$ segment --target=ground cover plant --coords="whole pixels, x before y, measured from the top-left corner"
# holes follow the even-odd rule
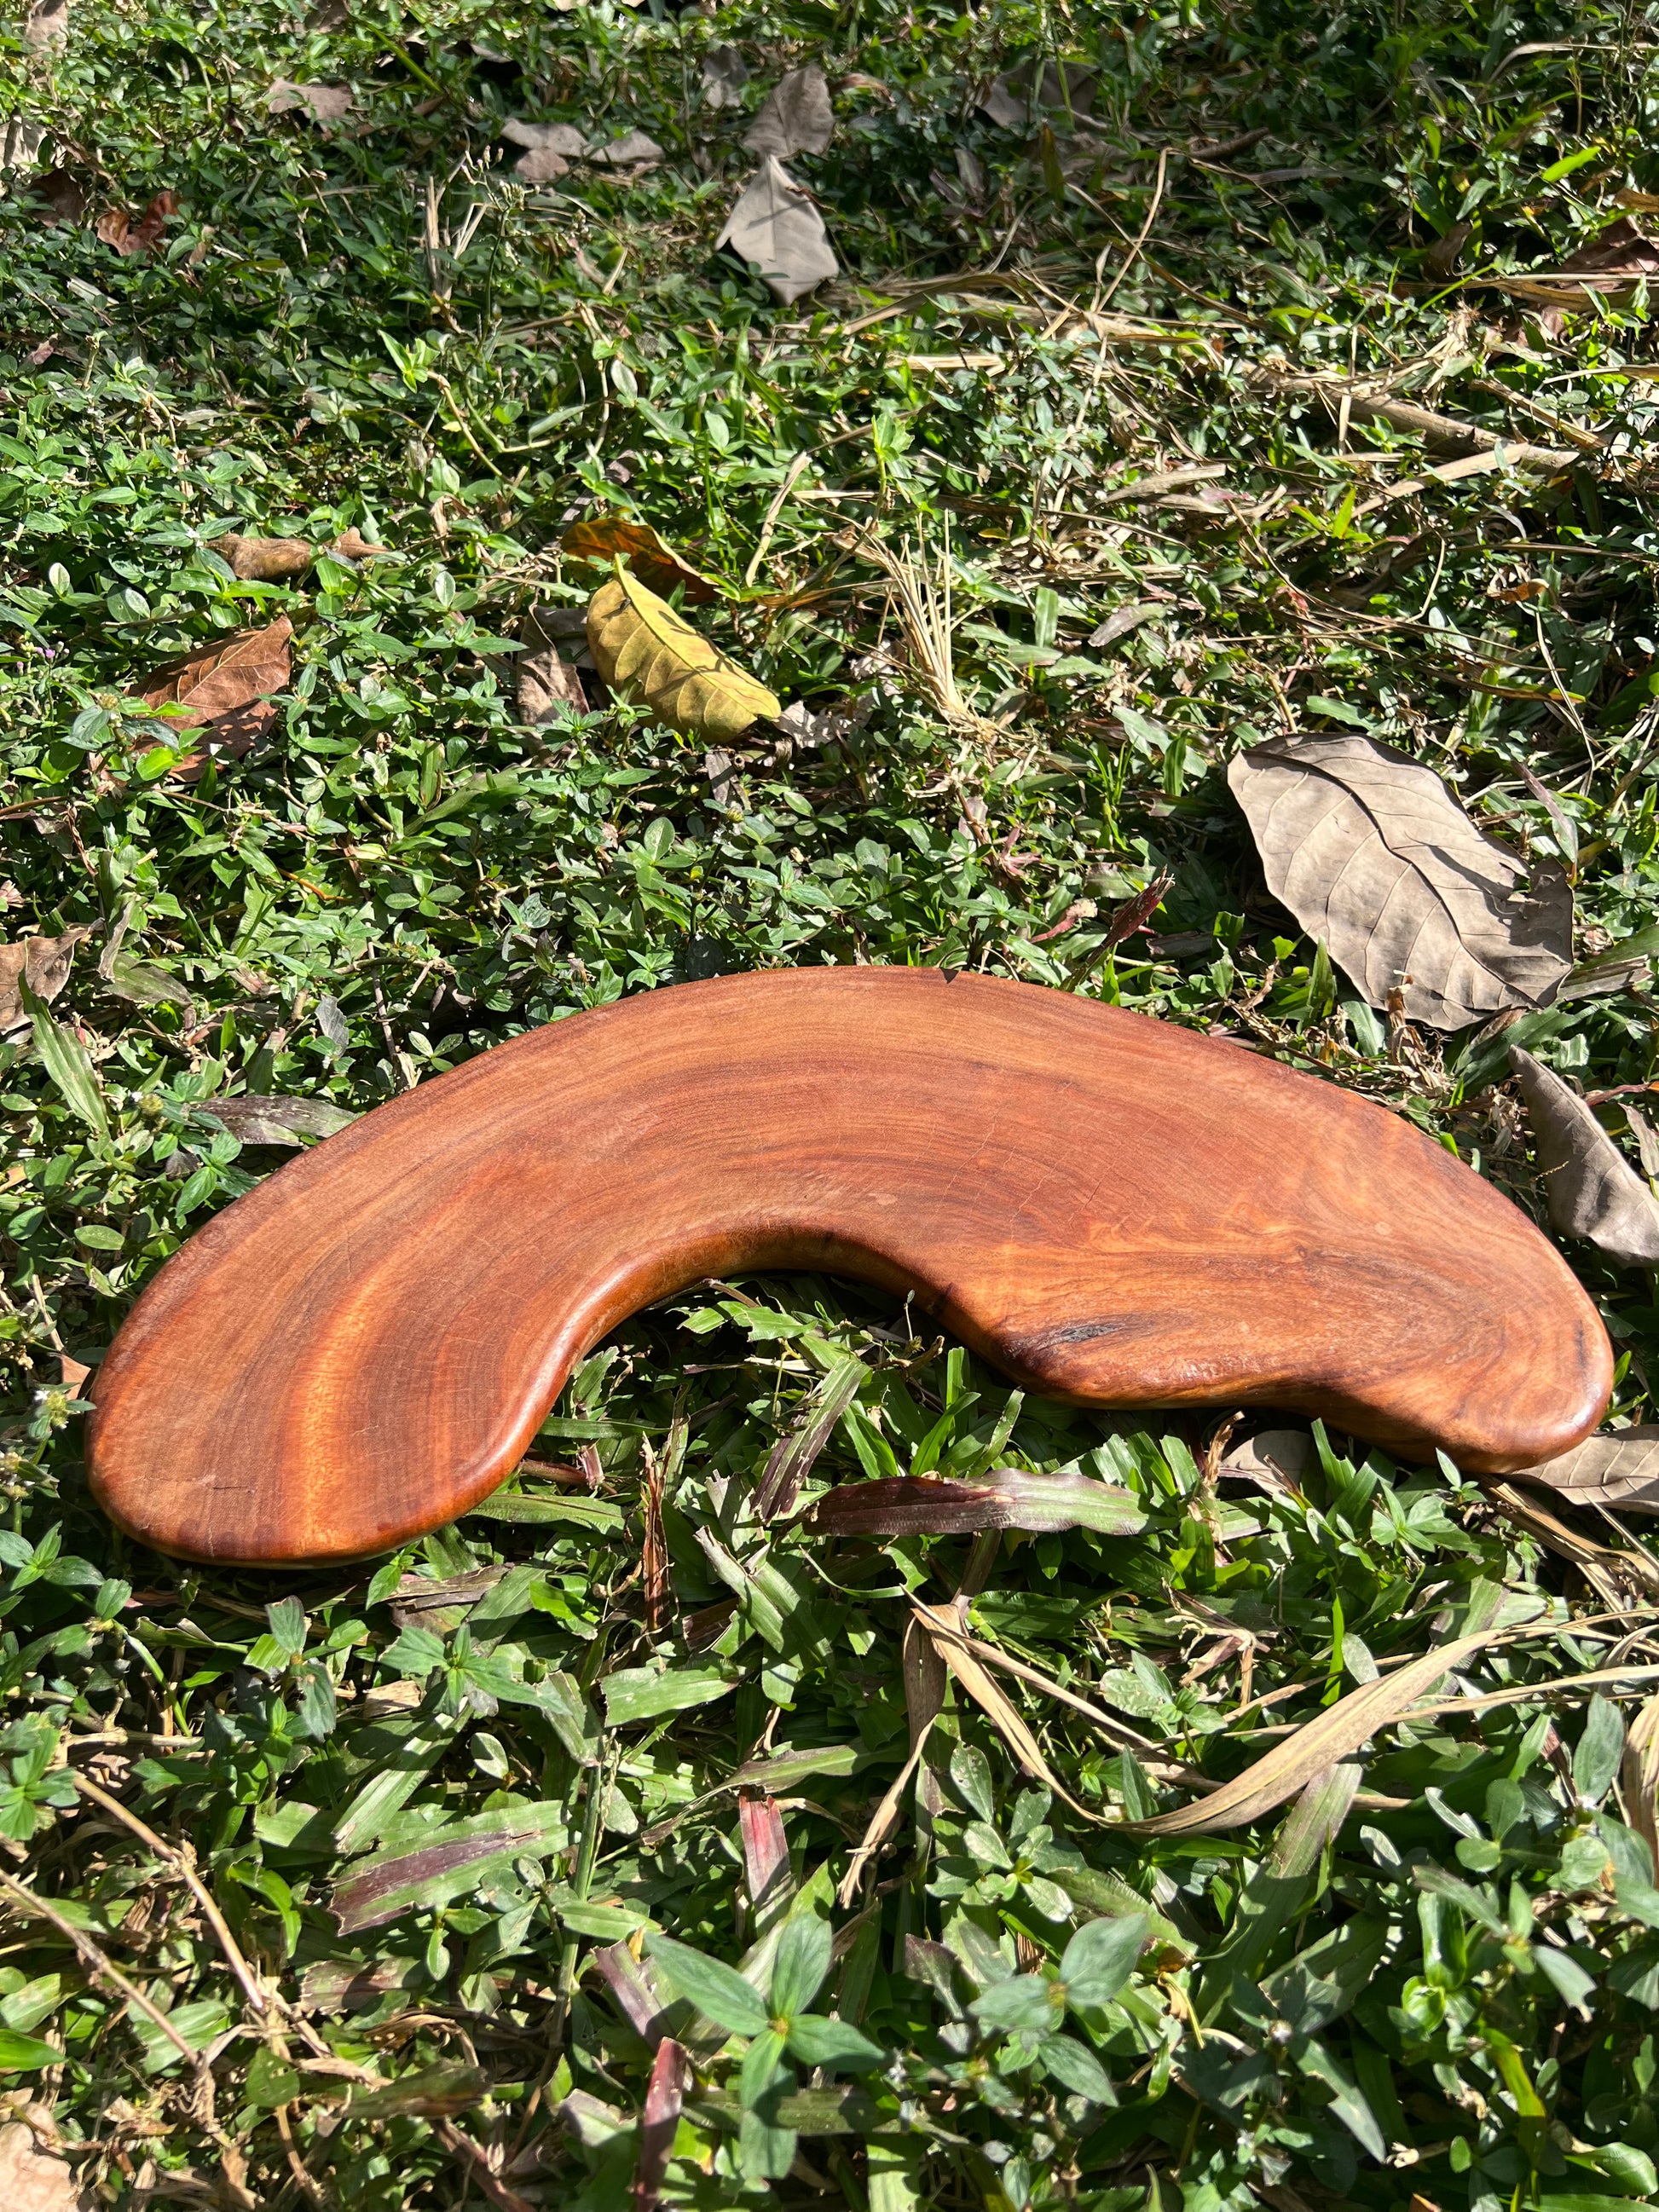
[[[1647,223],[1659,208],[1651,10],[1624,8],[763,4],[700,9],[51,0],[4,29],[0,323],[0,1079],[5,1525],[0,1528],[2,2196],[24,2204],[944,2206],[1602,2212],[1656,2201],[1659,1937],[1651,1476],[1655,1212],[1656,665]],[[1561,1234],[1619,1352],[1613,1436],[1545,1493],[1257,1422],[1108,1420],[1019,1395],[896,1299],[807,1277],[704,1284],[637,1318],[586,1361],[522,1473],[479,1512],[384,1561],[283,1578],[177,1565],[129,1544],[91,1506],[81,1455],[88,1378],[141,1285],[197,1228],[306,1143],[531,1024],[723,971],[860,960],[976,967],[1219,1033],[1407,1113]],[[950,1516],[860,1516],[859,1486],[929,1474],[966,1486]],[[1320,864],[1274,801],[1312,780],[1363,866]],[[643,621],[666,655],[645,700],[618,658]]]

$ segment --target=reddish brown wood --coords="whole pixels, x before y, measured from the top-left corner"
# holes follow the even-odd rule
[[[1566,1449],[1596,1426],[1611,1387],[1611,1351],[1596,1313],[1558,1254],[1517,1209],[1402,1117],[1218,1040],[1037,988],[928,970],[822,969],[740,977],[655,992],[530,1033],[393,1102],[288,1166],[201,1230],[146,1290],[98,1375],[90,1449],[94,1490],[119,1523],[165,1551],[201,1559],[270,1564],[364,1555],[441,1523],[479,1501],[520,1462],[575,1360],[632,1311],[707,1276],[772,1267],[816,1268],[915,1291],[923,1308],[1026,1387],[1099,1407],[1273,1405],[1316,1414],[1413,1457],[1443,1446],[1469,1469],[1512,1470]]]

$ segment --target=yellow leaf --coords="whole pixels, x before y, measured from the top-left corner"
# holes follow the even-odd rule
[[[576,522],[561,538],[562,550],[571,558],[608,568],[615,561],[625,561],[648,589],[666,593],[680,589],[686,604],[708,604],[720,596],[721,587],[691,565],[650,526],[617,514],[606,514]]]
[[[771,692],[736,665],[626,569],[596,592],[587,611],[587,639],[595,663],[607,684],[624,696],[647,705],[663,722],[683,732],[717,740],[735,738],[759,717],[777,715],[781,704]]]

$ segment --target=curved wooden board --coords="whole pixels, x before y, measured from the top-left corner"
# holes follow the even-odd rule
[[[1469,1469],[1511,1470],[1565,1451],[1596,1426],[1611,1387],[1611,1349],[1595,1310],[1553,1249],[1513,1206],[1402,1117],[1221,1041],[1039,988],[925,969],[822,969],[737,977],[649,993],[526,1035],[381,1108],[283,1169],[205,1226],[160,1272],[123,1328],[97,1378],[89,1451],[94,1494],[122,1526],[164,1551],[203,1559],[276,1564],[366,1555],[444,1522],[480,1500],[519,1462],[575,1361],[629,1313],[707,1276],[769,1267],[816,1268],[915,1291],[922,1307],[1027,1388],[1102,1408],[1273,1405],[1318,1415],[1412,1456],[1443,1446]]]

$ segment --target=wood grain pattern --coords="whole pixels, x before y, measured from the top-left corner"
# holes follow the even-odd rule
[[[1511,1470],[1565,1451],[1596,1426],[1611,1387],[1611,1350],[1595,1310],[1553,1249],[1513,1206],[1401,1117],[1225,1042],[1042,988],[938,971],[857,969],[754,975],[647,994],[520,1037],[378,1109],[228,1207],[162,1268],[122,1329],[97,1378],[89,1450],[94,1491],[118,1522],[162,1550],[197,1559],[270,1564],[366,1555],[441,1523],[477,1502],[519,1462],[575,1360],[629,1313],[704,1277],[767,1267],[816,1268],[915,1291],[922,1307],[1027,1388],[1100,1407],[1273,1405],[1313,1414],[1412,1456],[1443,1446],[1471,1470]]]

